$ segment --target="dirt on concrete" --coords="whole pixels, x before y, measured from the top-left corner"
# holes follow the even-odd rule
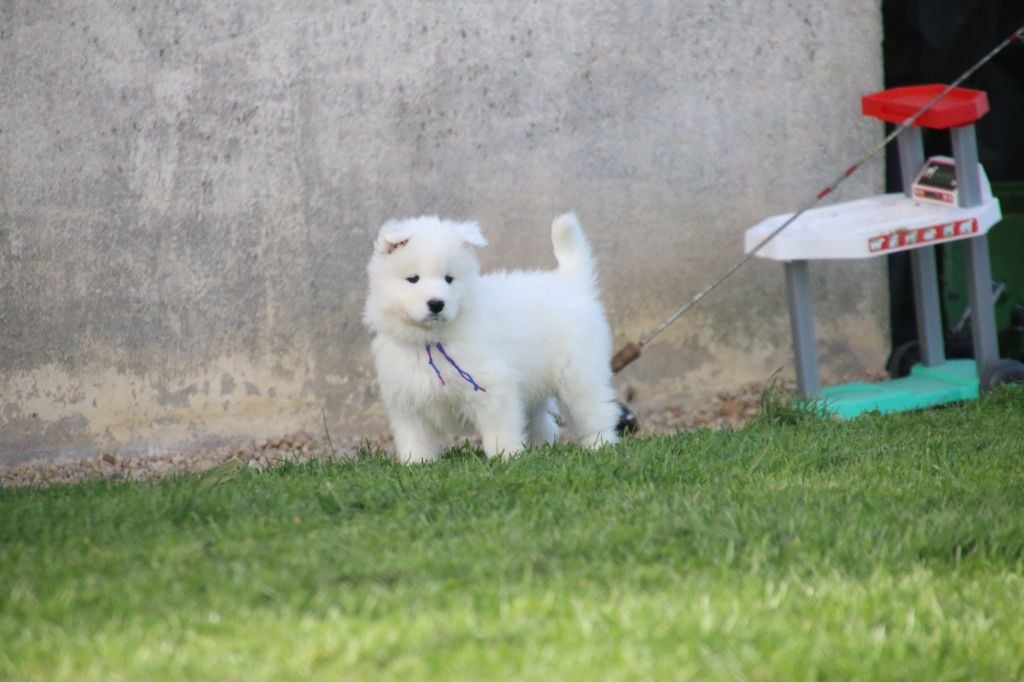
[[[69,461],[36,461],[8,467],[0,466],[0,486],[11,487],[72,484],[88,480],[147,480],[206,470],[232,464],[263,470],[284,462],[304,462],[317,459],[352,458],[362,448],[389,450],[390,438],[385,434],[370,438],[325,431],[321,434],[296,434],[254,442],[244,447],[229,447],[153,455],[122,457],[107,453],[94,458]],[[766,386],[760,383],[752,383],[736,391],[720,392],[714,399],[699,407],[674,405],[637,412],[641,426],[640,435],[667,434],[704,428],[718,429],[739,427],[749,422],[759,414]],[[793,387],[779,382],[769,390],[791,391]]]

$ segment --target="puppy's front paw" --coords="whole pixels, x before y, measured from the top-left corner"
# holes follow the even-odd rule
[[[401,463],[406,464],[428,463],[439,460],[439,454],[430,452],[401,451],[397,450],[398,458]]]
[[[395,450],[398,460],[403,463],[419,463],[436,461],[440,455],[440,446],[439,439],[433,435],[430,429],[418,421],[393,418],[392,430],[394,437]]]
[[[522,433],[517,434],[503,434],[482,437],[482,445],[485,453],[488,458],[501,457],[513,457],[521,453],[524,447],[524,438]]]

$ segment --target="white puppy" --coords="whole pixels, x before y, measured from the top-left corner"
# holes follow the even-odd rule
[[[372,347],[382,397],[387,408],[398,458],[409,463],[437,459],[446,435],[476,431],[488,456],[518,453],[527,443],[537,445],[558,441],[559,428],[553,413],[559,409],[571,440],[594,447],[618,441],[616,426],[621,413],[611,387],[611,335],[596,288],[594,260],[575,214],[558,216],[550,228],[558,269],[544,272],[497,272],[481,276],[474,249],[487,244],[477,224],[425,217],[387,222],[381,227],[368,268],[369,290],[363,321],[375,335]]]

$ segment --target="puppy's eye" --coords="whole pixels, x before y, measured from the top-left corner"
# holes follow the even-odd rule
[[[406,278],[406,281],[413,284],[417,283],[420,279],[418,275],[414,275]]]
[[[450,276],[451,275],[446,275],[444,279],[446,283],[450,284],[454,281],[454,277]]]

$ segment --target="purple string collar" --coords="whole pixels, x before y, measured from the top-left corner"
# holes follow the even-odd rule
[[[471,374],[462,369],[448,354],[440,342],[433,343],[433,345],[457,372],[463,380],[472,385],[474,392],[479,391],[486,392],[486,389],[479,385],[474,379]],[[440,370],[434,361],[431,348],[431,344],[427,343],[425,346],[428,360],[428,364],[434,371],[442,385],[447,385]]]

